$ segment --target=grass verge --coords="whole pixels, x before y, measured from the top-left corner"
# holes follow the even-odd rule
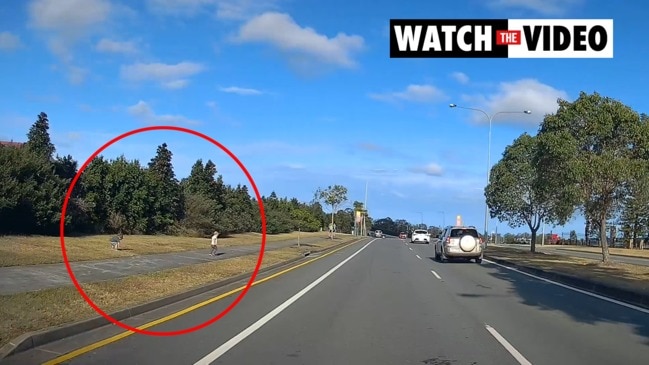
[[[649,293],[649,266],[635,265],[616,262],[613,256],[611,264],[605,265],[599,260],[573,257],[562,255],[555,255],[547,253],[533,253],[515,249],[490,246],[486,249],[485,256],[506,260],[520,265],[539,269],[545,271],[560,273],[592,280],[596,282],[627,290]]]
[[[104,312],[110,313],[183,292],[218,281],[253,271],[257,261],[258,255],[254,254],[141,275],[101,282],[82,284],[83,289]],[[73,287],[63,287],[39,291],[0,296],[0,340],[0,348],[16,337],[26,333],[98,316]],[[349,243],[359,238],[352,236],[340,237],[334,240],[323,240],[300,247],[290,247],[264,253],[263,268],[303,255],[304,251],[323,249],[343,243]]]
[[[649,250],[628,249],[620,248],[609,248],[609,253],[612,255],[625,256],[643,258],[649,258]],[[599,254],[601,255],[602,251],[600,247],[591,247],[569,246],[557,246],[554,248],[558,250],[567,251],[586,252]]]
[[[210,238],[202,238],[156,235],[140,235],[124,236],[120,250],[112,250],[109,243],[111,235],[93,235],[81,237],[67,237],[65,243],[68,259],[75,262],[80,261],[99,260],[140,255],[177,252],[201,249],[209,249]],[[0,267],[45,264],[62,263],[62,259],[60,241],[58,237],[29,236],[2,236],[0,240]],[[235,234],[226,238],[219,238],[219,246],[226,247],[261,244],[261,234],[256,233]],[[297,240],[298,236],[302,239],[327,238],[327,232],[295,232],[285,234],[267,235],[267,244],[280,241]]]

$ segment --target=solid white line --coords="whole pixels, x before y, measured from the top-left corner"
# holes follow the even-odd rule
[[[416,255],[417,258],[421,260],[422,258],[418,255]]]
[[[486,328],[490,333],[521,365],[533,365],[519,352],[501,335],[492,327],[488,325],[485,325]]]
[[[431,272],[437,279],[442,280],[442,278],[433,270],[431,270]]]
[[[510,267],[485,259],[484,261],[501,267],[535,279],[567,289],[599,299],[631,309],[641,312],[645,314],[649,314],[649,310],[644,308],[610,298],[594,293],[567,285],[557,282],[548,279],[524,272],[520,270]]]
[[[353,258],[375,241],[376,238],[365,245],[357,251],[324,274],[306,287],[254,323],[210,353],[198,361],[193,365],[206,365],[210,364],[253,333],[267,323],[273,318],[279,314],[332,274],[342,266]]]

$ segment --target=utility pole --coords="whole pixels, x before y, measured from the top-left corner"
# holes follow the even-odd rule
[[[368,182],[366,179],[365,194],[364,203],[363,210],[364,208],[363,215],[363,219],[362,223],[363,227],[363,236],[367,236],[367,229],[366,222],[368,210],[367,204],[368,194]]]

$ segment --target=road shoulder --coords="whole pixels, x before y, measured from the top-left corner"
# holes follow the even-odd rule
[[[490,247],[485,253],[485,258],[495,263],[507,266],[523,272],[606,297],[642,308],[649,309],[649,281],[645,278],[649,277],[649,267],[622,263],[614,263],[610,265],[603,265],[596,260],[543,253],[533,253],[520,250],[497,247]]]

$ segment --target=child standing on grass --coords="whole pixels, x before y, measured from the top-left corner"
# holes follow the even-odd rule
[[[211,250],[210,255],[215,256],[216,256],[217,252],[217,240],[219,233],[218,231],[214,231],[213,235],[211,239]]]

